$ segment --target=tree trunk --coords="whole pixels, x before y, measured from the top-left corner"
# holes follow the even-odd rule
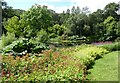
[[[0,0],[0,38],[2,35],[2,2]]]

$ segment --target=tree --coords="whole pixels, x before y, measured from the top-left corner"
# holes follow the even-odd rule
[[[53,24],[52,19],[52,14],[50,10],[46,8],[48,7],[46,6],[42,6],[41,8],[41,6],[36,4],[36,5],[33,6],[27,11],[22,15],[21,14],[21,18],[20,22],[22,26],[23,28],[24,26],[24,31],[23,32],[26,38],[27,37],[35,37],[37,32],[41,30],[42,29],[46,30],[47,32],[48,27],[52,26],[53,25],[52,22]]]
[[[78,5],[76,9],[74,5],[71,10],[71,12],[73,15],[76,14],[80,14],[81,10]]]
[[[50,10],[52,17],[51,23],[54,25],[56,24],[60,24],[60,18],[59,14],[52,10]]]
[[[20,15],[24,13],[22,12],[25,12],[25,10],[17,9],[13,9],[13,7],[12,6],[8,6],[7,2],[4,1],[4,0],[0,1],[2,2],[2,23],[4,19],[8,20],[10,18],[14,16],[16,16],[20,18]],[[2,34],[4,31],[5,35],[7,31],[5,29],[3,25],[2,26],[2,31],[3,29]]]
[[[60,25],[65,24],[66,20],[72,15],[68,12],[70,12],[69,9],[68,9],[66,13],[61,13],[59,14],[60,20],[60,24],[59,22]]]
[[[66,14],[70,14],[70,9],[67,9]]]
[[[120,37],[120,21],[118,21],[117,24],[116,33],[117,37]]]
[[[13,7],[12,6],[8,6],[7,2],[6,2],[3,0],[2,1],[2,21],[5,17],[6,19],[10,18],[14,16],[18,16],[19,17],[24,11],[25,13],[25,10],[17,9],[13,9]]]
[[[86,24],[84,24],[83,31],[83,35],[87,37],[88,36],[90,36],[90,26]]]
[[[70,35],[78,35],[79,37],[83,35],[83,31],[84,25],[85,25],[87,20],[87,16],[84,14],[77,14],[75,15],[70,17],[66,22],[66,28],[67,26],[69,30],[66,31],[70,31],[67,33]]]
[[[36,41],[39,43],[39,42],[46,43],[48,42],[49,38],[48,34],[47,33],[44,29],[42,29],[37,33],[36,37]]]
[[[77,8],[75,10],[75,14],[80,14],[81,10],[78,5]]]
[[[59,36],[61,36],[65,33],[66,29],[67,28],[63,25],[55,24],[57,25],[52,26],[54,27],[49,27],[48,30],[49,36],[52,38]]]
[[[89,14],[90,12],[88,7],[86,6],[87,7],[83,7],[81,11],[83,12],[81,13]]]
[[[0,0],[0,38],[2,35],[2,16],[1,18],[2,14],[2,10],[1,12],[2,8],[2,2]]]
[[[76,8],[75,10],[75,6],[73,6],[71,10],[71,13],[74,14],[75,14]]]
[[[104,12],[103,14],[104,11],[100,9],[98,9],[98,10],[94,12],[91,14],[89,14],[88,21],[89,21],[88,24],[91,28],[90,29],[91,32],[90,35],[99,35],[99,33],[101,33],[100,36],[102,33],[101,32],[105,33],[104,32],[104,27],[102,26],[103,24],[102,23],[104,20]]]
[[[22,15],[25,11],[26,10],[18,9],[13,9],[15,14],[13,15],[19,17],[20,19],[20,15]]]
[[[14,33],[16,37],[17,36],[18,37],[23,34],[22,28],[20,27],[19,18],[17,16],[13,16],[15,17],[9,18],[7,22],[4,21],[4,26],[7,31],[11,33]]]
[[[119,4],[117,4],[113,2],[114,3],[110,3],[106,5],[104,9],[104,13],[106,18],[109,16],[115,17],[114,18],[119,20],[117,13],[117,12],[119,8]]]
[[[116,22],[114,17],[110,16],[106,19],[105,18],[104,24],[106,27],[106,35],[109,37],[107,38],[111,40],[112,40],[116,38],[116,33],[117,25],[116,27],[117,23],[118,22]],[[111,38],[112,39],[110,39],[110,38]]]

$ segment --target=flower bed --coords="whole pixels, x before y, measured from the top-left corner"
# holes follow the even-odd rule
[[[107,41],[105,42],[95,42],[91,44],[94,45],[99,45],[108,44],[112,44],[112,42],[111,41]]]
[[[106,49],[95,46],[89,45],[80,45],[82,46],[78,46],[71,48],[66,48],[60,49],[55,51],[51,50],[42,51],[42,54],[38,54],[37,56],[33,55],[26,54],[26,55],[21,57],[17,56],[11,56],[13,55],[5,56],[3,54],[2,59],[3,57],[2,64],[3,65],[2,72],[2,81],[42,81],[40,80],[49,81],[53,81],[51,80],[60,81],[67,81],[71,80],[76,81],[81,81],[86,80],[86,70],[90,64],[91,65],[94,62],[97,57],[102,57],[103,55],[104,54],[109,52]]]

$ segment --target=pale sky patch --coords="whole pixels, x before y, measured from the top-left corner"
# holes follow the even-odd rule
[[[91,12],[96,11],[98,9],[104,9],[104,7],[108,4],[112,2],[118,3],[120,0],[71,0],[71,3],[76,6],[80,6],[78,7],[82,8],[86,6],[90,9]]]
[[[93,12],[97,10],[98,9],[103,9],[108,3],[113,2],[118,3],[120,0],[5,0],[8,4],[8,5],[13,7],[15,9],[21,9],[28,10],[32,5],[37,4],[44,5],[48,6],[48,8],[53,10],[57,12],[58,13],[62,13],[62,12],[67,10],[68,8],[70,9],[74,6],[79,6],[80,8],[81,9],[86,6],[88,7],[91,12]]]
[[[57,6],[51,5],[44,3],[39,3],[39,5],[43,6],[44,5],[48,6],[48,9],[51,9],[57,12],[58,13],[63,13],[61,12],[68,10],[66,9],[71,9],[73,6],[72,5],[68,6]]]

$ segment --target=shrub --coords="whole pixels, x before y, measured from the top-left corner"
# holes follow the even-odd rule
[[[47,51],[42,51],[43,54],[39,56],[31,56],[27,54],[21,58],[18,55],[17,57],[11,56],[3,56],[3,60],[2,65],[3,65],[2,72],[2,81],[42,81],[40,80],[49,81],[53,81],[51,80],[58,81],[67,81],[71,80],[78,81],[83,80],[83,66],[80,61],[80,60],[76,58],[72,58],[71,56],[62,55],[62,54],[58,52],[54,52],[51,50],[45,50]]]
[[[84,43],[79,46],[76,46],[75,49],[75,51],[78,51],[85,48],[90,47],[93,45],[86,44]]]
[[[8,32],[16,34],[14,35],[18,37],[24,34],[22,33],[24,32],[22,27],[20,27],[21,25],[19,22],[19,17],[15,16],[14,16],[10,18],[9,17],[7,21],[4,20],[4,27],[7,31]]]
[[[85,49],[85,47],[82,49],[78,49],[80,50],[76,49],[79,51],[74,52],[73,55],[74,55],[81,60],[82,60],[83,64],[87,66],[87,67],[94,63],[95,59],[97,59],[101,57],[104,57],[102,56],[106,53],[108,53],[108,51],[106,49],[94,46],[89,46],[87,47]]]
[[[47,44],[41,43],[39,43],[39,44],[35,42],[32,42],[25,38],[21,38],[23,39],[20,39],[16,41],[15,41],[11,44],[7,46],[4,48],[3,49],[3,53],[11,53],[9,52],[21,53],[26,51],[26,53],[39,53],[43,50],[48,49],[46,45]]]
[[[115,40],[115,42],[120,42],[120,37],[117,37]]]
[[[82,36],[84,37],[80,37],[76,35],[72,36],[70,36],[63,40],[61,40],[61,44],[64,46],[70,46],[79,45],[86,42],[86,37]]]
[[[3,34],[0,41],[1,47],[4,47],[12,43],[15,39],[15,35],[12,33],[7,33],[7,35]]]
[[[41,29],[37,34],[36,39],[35,37],[35,41],[39,43],[39,42],[46,43],[48,42],[49,38],[47,32],[43,29]]]
[[[79,47],[80,46],[65,48],[63,48],[56,51],[50,50],[46,50],[42,51],[42,54],[38,54],[37,56],[25,54],[26,55],[21,57],[21,59],[19,56],[13,57],[15,56],[3,56],[3,61],[2,66],[3,64],[2,75],[2,80],[5,81],[16,81],[42,81],[40,80],[49,81],[69,81],[71,80],[76,81],[80,81],[85,79],[86,73],[85,73],[87,68],[88,69],[94,62],[98,57],[102,57],[103,55],[104,54],[109,52],[106,49],[95,46],[87,45],[82,45]]]
[[[32,53],[41,53],[42,50],[45,50],[49,48],[45,45],[47,44],[42,43],[41,44],[36,46],[32,49]]]
[[[113,51],[120,50],[120,42],[115,42],[111,44],[100,45],[99,47],[101,47],[107,49],[109,51]]]
[[[5,53],[10,51],[13,50],[14,52],[18,52],[19,53],[24,51],[27,50],[27,43],[28,39],[26,39],[22,38],[24,39],[20,39],[16,41],[15,41],[11,44],[7,46],[4,48],[3,49],[4,54]]]
[[[54,44],[52,45],[59,46],[60,44],[61,38],[58,36],[59,37],[52,38],[50,39],[49,44]]]
[[[56,24],[52,27],[50,27],[49,26],[48,31],[50,38],[54,38],[58,36],[62,36],[65,32],[66,31],[66,27],[63,25]]]

